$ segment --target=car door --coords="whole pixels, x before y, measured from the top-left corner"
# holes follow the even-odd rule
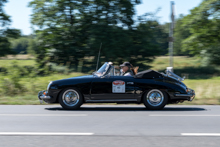
[[[121,101],[135,101],[135,95],[134,97],[135,92],[134,87],[134,77],[128,76],[106,76],[102,78],[99,78],[101,77],[96,78],[92,81],[91,88],[91,100],[110,101],[116,101],[114,102]]]

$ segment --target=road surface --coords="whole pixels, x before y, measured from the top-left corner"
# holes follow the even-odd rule
[[[3,147],[19,146],[23,147],[27,146],[36,147],[42,146],[53,147],[69,147],[81,146],[110,147],[116,147],[114,146],[127,147],[131,146],[140,147],[179,147],[194,146],[203,147],[220,146],[220,106],[201,106],[168,105],[163,110],[157,111],[146,110],[143,105],[83,105],[80,110],[68,111],[64,110],[58,105],[0,105],[0,146]]]

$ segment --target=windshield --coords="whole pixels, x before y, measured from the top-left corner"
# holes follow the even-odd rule
[[[103,64],[95,74],[98,76],[102,76],[108,71],[109,65],[107,62]]]

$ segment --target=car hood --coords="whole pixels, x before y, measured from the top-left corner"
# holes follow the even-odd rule
[[[79,81],[86,80],[87,81],[88,80],[89,81],[95,77],[92,75],[86,75],[84,76],[73,77],[71,78],[63,79],[52,81],[53,84],[57,84],[70,81]]]
[[[82,76],[67,78],[70,79],[79,79],[90,78],[94,78],[94,76],[92,75],[84,75],[86,76]]]

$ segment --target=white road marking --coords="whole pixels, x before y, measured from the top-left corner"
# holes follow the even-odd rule
[[[157,114],[151,114],[148,116],[169,116],[173,117],[171,116],[178,117],[176,116],[182,117],[187,116],[200,117],[220,117],[220,115],[181,115],[183,114],[177,115],[179,114],[171,115],[173,114],[169,115]]]
[[[220,136],[220,133],[181,133],[182,136]]]
[[[0,116],[48,116],[46,117],[50,116],[55,117],[59,116],[66,117],[71,116],[69,117],[74,116],[89,116],[86,114],[0,114]]]
[[[0,136],[6,135],[13,136],[17,136],[15,135],[19,136],[23,135],[23,136],[27,135],[26,136],[30,135],[35,136],[72,136],[76,135],[80,136],[79,135],[81,136],[94,135],[94,133],[79,133],[63,132],[0,132]]]

